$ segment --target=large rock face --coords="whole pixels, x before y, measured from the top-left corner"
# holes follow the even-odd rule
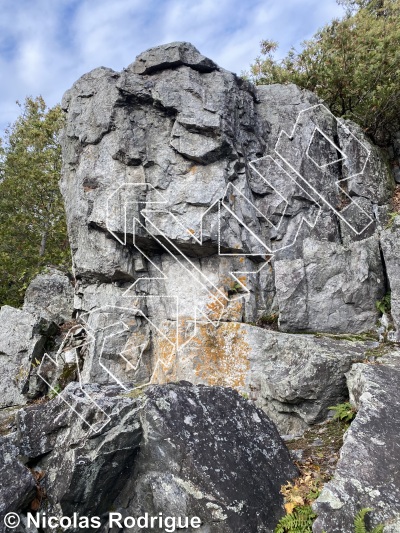
[[[376,226],[374,207],[389,201],[394,183],[378,153],[355,126],[337,121],[313,95],[292,86],[253,87],[215,65],[187,43],[173,43],[144,53],[122,73],[100,68],[82,77],[64,97],[63,104],[69,115],[64,137],[64,168],[62,181],[76,274],[81,284],[79,294],[81,303],[91,283],[115,283],[129,290],[129,296],[180,297],[180,318],[186,322],[201,314],[212,320],[252,321],[275,306],[279,308],[281,328],[286,331],[366,331],[374,326],[378,315],[374,304],[386,291],[378,240],[373,236]],[[233,305],[230,289],[243,283],[250,294]],[[163,306],[153,298],[157,320],[172,319],[171,310],[159,310]]]
[[[279,314],[279,329],[289,332],[363,332],[373,329],[380,315],[375,305],[389,290],[383,264],[375,213],[390,200],[394,182],[378,152],[355,125],[338,121],[313,95],[292,85],[256,88],[214,64],[188,43],[174,43],[146,51],[121,73],[101,67],[85,75],[64,95],[63,106],[68,115],[63,141],[64,168],[61,186],[65,201],[76,278],[75,305],[91,339],[84,349],[82,379],[101,383],[131,381],[137,384],[183,379],[214,385],[221,372],[226,386],[258,389],[248,376],[253,373],[253,362],[268,359],[268,333],[261,330],[257,335],[264,340],[246,345],[247,324]],[[227,354],[210,366],[210,360],[217,351]]]
[[[98,516],[106,523],[110,508],[124,516],[151,516],[194,517],[201,518],[201,528],[196,531],[219,533],[258,532],[272,533],[277,522],[284,512],[280,486],[298,474],[274,426],[263,412],[231,390],[218,387],[193,386],[182,382],[176,385],[156,386],[134,400],[118,386],[86,386],[85,390],[97,399],[97,407],[86,398],[77,384],[70,384],[65,391],[65,399],[75,408],[73,412],[60,397],[46,404],[33,406],[19,412],[17,421],[18,431],[0,439],[0,449],[7,459],[1,471],[3,480],[11,479],[11,483],[2,483],[0,489],[0,512],[19,512],[24,524],[27,509],[36,510],[37,499],[44,499],[48,516]],[[97,422],[101,423],[94,432],[89,430]],[[67,531],[79,531],[79,528],[69,527]],[[46,533],[54,529],[43,527]]]
[[[172,43],[146,51],[121,73],[101,67],[81,77],[63,97],[67,120],[62,140],[64,160],[61,187],[65,202],[74,269],[74,288],[65,275],[52,271],[35,279],[28,290],[23,311],[5,307],[0,310],[0,350],[2,397],[0,423],[2,461],[0,512],[41,508],[46,488],[46,509],[58,517],[75,512],[102,515],[115,508],[125,517],[143,512],[200,516],[200,533],[271,533],[283,511],[280,486],[297,474],[273,423],[282,434],[299,433],[326,418],[328,407],[345,401],[349,391],[360,412],[347,434],[338,471],[317,502],[316,533],[351,533],[354,516],[360,507],[375,507],[374,523],[384,521],[392,533],[398,521],[397,429],[398,421],[397,363],[367,366],[377,352],[376,325],[383,340],[400,341],[399,218],[391,213],[394,181],[381,154],[353,123],[336,119],[314,95],[293,85],[256,87],[217,66],[188,43]],[[42,405],[44,395],[62,391],[62,397]],[[40,402],[15,414],[14,410],[28,399]],[[22,523],[21,532],[36,533]],[[140,390],[156,383],[144,396]],[[250,399],[247,403],[234,389]]]

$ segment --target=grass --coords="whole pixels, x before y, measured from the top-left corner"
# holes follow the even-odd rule
[[[318,338],[322,338],[326,337],[335,340],[344,340],[352,342],[357,342],[378,341],[379,337],[377,333],[372,331],[368,331],[363,333],[355,334],[350,334],[352,333],[344,334],[320,333],[314,333],[314,336]]]
[[[278,329],[279,313],[275,312],[269,312],[271,313],[266,313],[261,316],[256,323],[257,326],[266,329],[274,330],[277,331]]]

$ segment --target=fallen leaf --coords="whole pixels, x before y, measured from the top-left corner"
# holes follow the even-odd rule
[[[294,507],[295,509],[295,504],[291,502],[287,503],[284,506],[287,514],[292,514]]]

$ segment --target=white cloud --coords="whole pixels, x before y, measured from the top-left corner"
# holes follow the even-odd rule
[[[280,0],[148,0],[60,0],[37,0],[33,2],[26,0],[3,0],[0,22],[0,129],[15,119],[19,112],[14,100],[23,100],[26,95],[42,95],[50,105],[55,104],[78,77],[97,66],[106,66],[119,70],[133,61],[136,55],[149,47],[172,41],[183,40],[189,41],[223,67],[239,73],[258,55],[260,39],[270,38],[280,41],[282,52],[310,36],[320,27],[342,11],[334,0],[288,0],[284,3]]]

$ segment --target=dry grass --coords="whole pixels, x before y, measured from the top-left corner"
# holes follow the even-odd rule
[[[287,513],[291,514],[294,508],[298,506],[309,505],[314,501],[322,489],[324,484],[332,478],[339,456],[339,452],[343,442],[343,435],[348,425],[336,420],[330,420],[322,424],[315,426],[306,432],[303,437],[299,438],[287,443],[288,448],[292,453],[300,450],[302,457],[295,461],[300,473],[299,477],[291,483],[288,483],[281,488],[281,492],[284,496],[285,500],[285,508]]]
[[[393,198],[392,202],[393,210],[398,213],[400,213],[400,185],[397,185]]]

